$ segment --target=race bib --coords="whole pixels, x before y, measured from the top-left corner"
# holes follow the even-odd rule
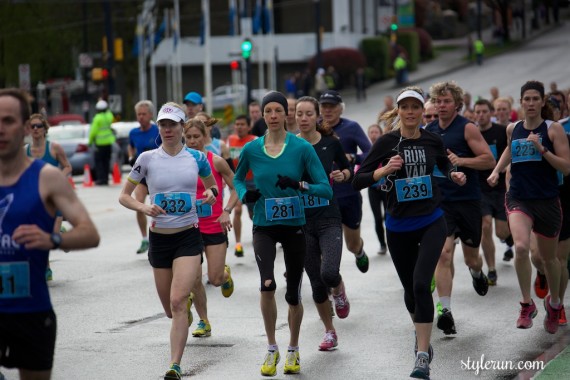
[[[0,263],[0,299],[4,299],[23,298],[31,296],[30,289],[30,277],[29,262],[11,262],[9,263]]]
[[[175,215],[182,215],[187,213],[191,210],[192,206],[192,202],[191,195],[188,193],[176,192],[178,193],[157,193],[155,196],[154,203],[158,205],[168,213],[166,214]]]
[[[302,205],[304,208],[313,208],[327,206],[329,205],[329,200],[312,195],[308,195],[304,194],[300,196],[300,197]]]
[[[295,196],[296,197],[276,198],[265,199],[266,220],[273,221],[284,220],[302,218],[302,211],[300,203],[299,197]]]
[[[496,144],[493,144],[489,145],[489,147],[493,155],[496,161],[498,158],[497,148]]]
[[[524,162],[535,161],[542,161],[542,156],[538,150],[535,147],[533,143],[524,139],[512,140],[511,145],[512,163]],[[543,140],[539,138],[540,142]]]
[[[212,215],[212,208],[211,204],[203,203],[203,199],[199,199],[197,200],[196,201],[196,208],[197,216],[200,218],[208,217]]]
[[[433,197],[432,196],[432,190],[431,177],[428,175],[424,176],[401,179],[396,180],[395,182],[397,198],[399,202],[403,202],[419,200]]]

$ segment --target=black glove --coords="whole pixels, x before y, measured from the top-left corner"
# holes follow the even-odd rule
[[[259,190],[257,189],[253,190],[247,190],[245,194],[242,199],[242,203],[246,204],[247,203],[255,203],[261,196],[261,194]]]
[[[299,182],[294,180],[287,176],[284,176],[278,175],[278,180],[275,185],[276,186],[283,190],[289,187],[293,189],[298,190],[300,187]]]

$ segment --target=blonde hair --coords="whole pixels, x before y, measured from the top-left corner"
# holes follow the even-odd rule
[[[43,114],[37,113],[30,115],[29,121],[31,121],[33,119],[39,119],[44,126],[44,136],[46,136],[49,128],[50,126],[46,118]]]
[[[206,127],[210,127],[215,125],[216,124],[221,120],[218,119],[213,117],[207,113],[202,111],[200,112],[198,112],[195,117],[202,116],[206,118],[207,119],[203,122]]]
[[[385,122],[384,132],[388,132],[400,129],[401,127],[401,123],[400,119],[398,115],[398,103],[392,110],[387,111],[379,117],[378,123]],[[408,86],[399,92],[398,96],[404,92],[409,90],[414,91],[421,95],[423,97],[424,95],[423,91],[420,87],[416,86]]]
[[[462,88],[454,81],[446,81],[437,83],[431,86],[429,91],[430,93],[430,97],[434,99],[434,102],[440,96],[442,96],[448,93],[452,96],[455,102],[456,106],[456,110],[459,111],[463,108],[464,102],[463,96],[464,92]]]
[[[193,118],[188,120],[184,125],[184,133],[185,133],[191,128],[196,128],[201,132],[203,136],[207,136],[206,128],[206,124],[203,121],[196,117]]]

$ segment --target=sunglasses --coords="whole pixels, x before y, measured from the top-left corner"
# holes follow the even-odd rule
[[[41,124],[32,124],[31,127],[33,129],[40,129],[45,127],[44,125],[40,123]]]
[[[436,114],[426,114],[425,113],[424,118],[429,119],[437,119],[438,117],[438,115]]]

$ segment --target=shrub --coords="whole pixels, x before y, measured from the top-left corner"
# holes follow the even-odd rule
[[[420,56],[422,60],[432,59],[434,55],[431,35],[423,28],[416,27],[414,28],[406,28],[401,31],[413,31],[417,33],[419,40],[419,44]]]
[[[391,65],[390,50],[388,39],[383,36],[378,36],[380,37],[366,38],[361,41],[360,48],[367,60],[368,66],[371,70],[368,70],[369,80],[372,82],[389,78]]]
[[[362,67],[366,67],[367,63],[366,58],[359,50],[351,48],[335,48],[322,51],[322,67],[326,69],[330,66],[334,67],[339,76],[339,88],[342,88],[344,83],[350,83],[351,79],[358,68]],[[313,56],[310,60],[308,65],[311,72],[316,72],[317,69],[316,64],[316,58]]]

